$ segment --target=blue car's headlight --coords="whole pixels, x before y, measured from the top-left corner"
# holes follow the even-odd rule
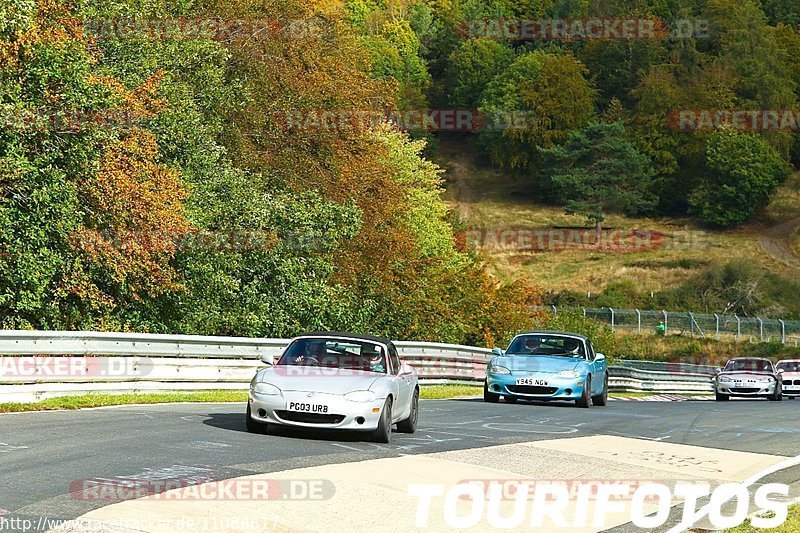
[[[511,374],[511,371],[507,368],[502,366],[496,365],[490,365],[488,369],[488,373],[491,374]]]
[[[569,378],[573,379],[581,377],[580,373],[574,370],[561,370],[563,371],[559,371],[556,375],[558,377],[565,378]]]
[[[282,393],[279,388],[271,384],[267,383],[260,383],[255,383],[252,387],[253,392],[265,395],[278,395]]]

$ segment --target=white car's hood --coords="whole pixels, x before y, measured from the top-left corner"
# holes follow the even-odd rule
[[[376,380],[385,375],[371,372],[313,367],[275,366],[258,372],[256,382],[265,382],[276,386],[283,391],[304,391],[334,394],[344,394],[357,390],[368,390]]]
[[[732,371],[728,372],[723,372],[719,374],[719,377],[722,377],[739,380],[746,380],[759,379],[767,377],[775,377],[772,373],[764,371]]]

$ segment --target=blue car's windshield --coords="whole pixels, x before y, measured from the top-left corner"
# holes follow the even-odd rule
[[[537,334],[533,335],[521,335],[515,338],[506,351],[506,355],[542,355],[572,357],[584,357],[585,353],[582,340],[578,338],[561,336]]]

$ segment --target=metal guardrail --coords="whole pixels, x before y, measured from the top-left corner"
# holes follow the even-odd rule
[[[103,392],[108,393],[170,391],[192,391],[216,389],[245,390],[256,370],[261,367],[260,357],[276,358],[288,343],[288,339],[264,339],[123,333],[34,331],[0,331],[0,402],[28,402],[59,396]],[[476,347],[413,341],[397,341],[396,345],[402,359],[415,367],[423,383],[481,383],[485,376],[486,364],[492,355],[490,350]],[[706,369],[671,367],[667,364],[636,361],[622,361],[622,366],[609,366],[610,388],[614,391],[650,391],[663,393],[710,392],[711,373]],[[68,372],[52,372],[52,365],[67,360],[71,366]],[[9,363],[28,365],[25,372],[6,372]],[[650,368],[641,368],[642,364],[655,365]]]
[[[245,390],[256,370],[262,366],[260,358],[276,359],[288,343],[289,339],[269,339],[126,333],[57,331],[20,331],[2,330],[0,334],[0,402],[29,402],[58,396],[104,392],[193,391],[215,389]],[[413,341],[399,341],[395,344],[402,359],[415,366],[423,382],[473,382],[482,380],[486,363],[491,357],[491,350],[476,347]],[[69,369],[53,372],[53,366],[66,359],[71,359]],[[16,368],[24,366],[25,372],[4,371],[12,362]],[[12,356],[16,361],[4,361],[3,356]]]

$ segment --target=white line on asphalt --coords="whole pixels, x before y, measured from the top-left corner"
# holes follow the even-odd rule
[[[754,484],[761,479],[776,472],[800,465],[800,456],[795,456],[770,467],[760,472],[755,474],[740,484],[744,487],[747,488]],[[667,533],[681,533],[691,527],[708,514],[710,509],[710,503],[703,507],[687,520],[679,524],[667,531]],[[735,495],[731,495],[728,499],[724,500],[720,504],[726,503]]]

